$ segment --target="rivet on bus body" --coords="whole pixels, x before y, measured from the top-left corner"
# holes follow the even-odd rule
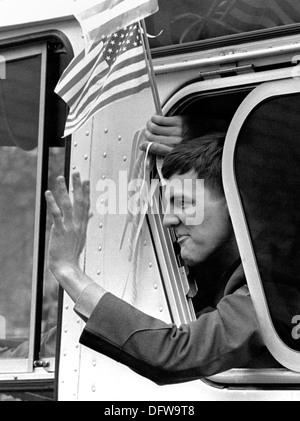
[[[63,356],[67,356],[67,352],[65,350],[63,353]]]
[[[105,128],[104,133],[107,134],[108,132],[108,128]]]
[[[103,175],[102,178],[104,181],[106,179],[106,175]]]
[[[78,145],[78,143],[76,142],[74,142],[74,147],[77,147]]]
[[[99,246],[98,249],[99,252],[103,251],[102,250],[102,246]]]
[[[122,136],[119,135],[118,138],[119,142],[120,141],[122,140]]]
[[[81,319],[79,317],[77,320],[77,324],[80,324],[81,323]]]
[[[156,283],[154,286],[155,291],[156,290],[158,290],[158,285]]]
[[[65,308],[67,311],[69,309],[69,305],[66,305]]]
[[[68,328],[66,326],[64,329],[65,334],[66,333],[68,332]]]
[[[104,228],[103,227],[103,223],[100,223],[99,226],[100,229]]]
[[[96,387],[94,384],[92,387],[92,392],[95,393],[96,391]]]
[[[101,275],[101,271],[99,269],[97,272],[98,277],[99,276]]]
[[[88,155],[85,155],[84,159],[87,160],[88,160]]]
[[[107,153],[105,151],[103,154],[104,159],[105,158],[107,157]]]
[[[71,169],[76,170],[76,166],[75,165],[71,167],[73,168]]]
[[[145,240],[144,242],[144,246],[147,246],[147,241]]]
[[[150,262],[149,265],[150,270],[153,266],[153,263]]]
[[[90,133],[91,132],[87,131],[86,134],[87,138],[90,134]]]
[[[124,156],[123,159],[124,162],[128,161],[127,160],[127,156]]]
[[[95,368],[97,364],[96,360],[93,360],[92,366],[93,365]]]
[[[163,307],[160,307],[159,309],[159,313],[160,311],[162,314],[163,310]]]

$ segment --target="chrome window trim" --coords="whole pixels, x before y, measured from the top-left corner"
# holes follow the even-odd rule
[[[169,98],[163,108],[164,114],[166,114],[179,102],[184,98],[197,93],[209,93],[210,91],[226,89],[233,89],[239,87],[246,87],[250,85],[255,85],[263,83],[267,80],[272,81],[287,79],[292,77],[295,71],[295,66],[282,69],[265,71],[257,73],[243,74],[239,75],[200,81],[195,82],[183,87]]]
[[[45,43],[42,47],[41,58],[42,59],[41,66],[40,95],[39,123],[38,140],[38,156],[37,169],[36,192],[35,215],[35,229],[34,238],[33,261],[33,278],[32,287],[31,310],[30,330],[29,349],[28,367],[27,371],[29,372],[33,370],[34,364],[34,346],[36,327],[36,311],[37,305],[36,301],[38,284],[39,249],[40,227],[41,201],[42,197],[42,178],[43,164],[44,142],[44,130],[45,114],[46,92],[47,54],[47,46]]]
[[[210,381],[216,385],[228,385],[228,384],[237,386],[254,384],[258,385],[284,385],[298,385],[300,389],[300,376],[299,374],[283,368],[278,368],[274,369],[233,369],[229,371],[209,377],[206,380]]]
[[[229,63],[242,63],[261,59],[265,60],[267,59],[271,62],[274,57],[298,55],[300,50],[299,35],[293,35],[284,37],[247,43],[232,45],[225,47],[176,55],[172,55],[165,57],[159,57],[154,59],[154,69],[156,74],[162,74],[172,72],[185,71],[195,69],[201,69],[208,67],[219,65],[225,65]]]
[[[148,215],[148,219],[152,236],[156,251],[160,269],[162,274],[163,284],[166,290],[166,294],[173,322],[179,326],[183,323],[188,323],[196,318],[193,308],[187,297],[189,290],[189,285],[185,283],[180,272],[177,262],[171,238],[169,231],[165,228],[164,228],[160,210],[160,206],[159,189],[157,189],[153,198],[153,206]]]
[[[223,158],[223,178],[225,193],[235,232],[249,288],[264,340],[269,350],[276,360],[285,367],[296,372],[300,372],[300,353],[289,348],[282,342],[274,328],[270,315],[257,264],[248,229],[245,215],[243,209],[234,170],[234,154],[239,134],[242,127],[250,112],[263,101],[272,97],[296,93],[300,93],[300,85],[298,80],[292,79],[274,82],[267,82],[259,86],[250,93],[243,102],[236,113],[232,121],[228,131],[225,143]]]

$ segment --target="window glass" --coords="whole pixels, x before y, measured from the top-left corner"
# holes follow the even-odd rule
[[[1,240],[0,255],[1,275],[0,313],[2,317],[2,340],[0,344],[0,357],[28,357],[28,346],[26,342],[29,338],[32,282],[33,274],[33,256],[35,225],[35,216],[38,151],[39,110],[40,98],[41,57],[37,56],[24,59],[6,62],[6,79],[0,81],[0,185],[0,236]]]
[[[191,42],[211,39],[228,35],[243,33],[288,25],[300,22],[300,5],[298,0],[159,0],[159,4],[160,8],[159,12],[147,19],[147,24],[148,32],[152,35],[158,35],[150,40],[152,48],[182,44]]]
[[[300,238],[299,234],[300,220],[299,192],[300,188],[300,146],[298,133],[300,129],[300,94],[293,94],[268,99],[254,109],[246,121],[239,135],[235,158],[235,168],[237,181],[257,263],[271,318],[277,333],[281,340],[291,349],[300,351],[300,334],[299,330],[300,314]]]

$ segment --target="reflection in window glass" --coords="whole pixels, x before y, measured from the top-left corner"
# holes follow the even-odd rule
[[[5,338],[13,348],[29,338],[31,295],[33,252],[35,212],[37,157],[36,151],[27,152],[15,147],[0,147],[0,236],[1,240],[0,257],[1,272],[0,277],[1,282],[0,311],[6,322],[6,331]]]
[[[300,351],[300,336],[299,332],[300,312],[300,238],[299,234],[300,218],[299,194],[300,188],[300,145],[299,141],[300,123],[300,94],[295,94],[272,98],[262,103],[250,114],[239,135],[235,159],[237,180],[250,233],[260,275],[272,321],[278,335],[285,344],[296,351]]]
[[[0,341],[0,358],[28,357],[28,344],[30,325],[30,316],[33,270],[33,258],[35,219],[36,188],[37,178],[39,112],[40,94],[41,60],[40,56],[29,58],[8,62],[6,69],[6,79],[0,81],[0,214],[0,236],[1,240],[0,255],[0,265],[1,269],[0,278],[1,287],[0,302],[0,312],[2,323],[2,329]]]
[[[300,22],[300,5],[298,0],[159,0],[160,11],[154,15],[147,19],[148,32],[152,35],[160,35],[150,40],[152,48],[187,43],[202,40],[206,40],[229,35],[267,29]]]

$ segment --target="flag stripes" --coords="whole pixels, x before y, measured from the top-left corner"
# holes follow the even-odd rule
[[[146,80],[137,87],[136,83],[132,81],[128,82],[128,85],[125,90],[123,85],[121,93],[115,86],[114,91],[116,92],[111,92],[109,98],[103,99],[88,113],[86,115],[80,122],[76,124],[76,120],[72,126],[71,124],[66,126],[65,137],[71,134],[75,131],[79,129],[92,117],[99,111],[108,105],[115,101],[120,100],[131,95],[133,95],[148,87],[149,87],[149,81],[147,76]]]
[[[93,0],[92,4],[93,5],[76,14],[76,17],[79,21],[82,27],[83,31],[90,46],[124,27],[128,26],[154,13],[158,10],[158,5],[157,0]],[[86,2],[82,3],[85,5]]]
[[[129,95],[137,93],[150,86],[148,71],[143,48],[141,35],[137,23],[115,33],[106,41],[94,46],[87,55],[82,51],[70,65],[63,75],[55,91],[59,95],[63,98],[70,108],[65,130],[65,136],[69,135],[80,128],[93,116],[101,109],[113,102],[124,98]]]
[[[75,95],[70,102],[71,103],[72,101],[73,107],[68,120],[73,121],[72,115],[80,114],[89,103],[96,100],[99,95],[108,90],[112,82],[119,83],[124,74],[124,69],[128,72],[128,75],[125,74],[125,78],[134,78],[135,74],[136,66],[143,58],[140,54],[133,55],[131,51],[123,55],[121,62],[118,61],[109,71],[109,69],[105,61],[100,57],[100,63],[92,70],[89,82],[80,91],[77,84]],[[142,66],[139,70],[143,75],[147,74],[146,66]],[[99,91],[99,84],[104,85],[101,86]],[[77,108],[79,104],[82,108]]]
[[[96,72],[96,76],[89,81],[89,83],[80,94],[80,97],[74,105],[72,111],[69,116],[68,121],[70,123],[74,121],[79,114],[83,113],[85,108],[92,105],[97,99],[116,85],[119,90],[123,90],[121,84],[131,79],[138,81],[139,78],[146,75],[148,80],[148,73],[145,65],[137,70],[137,64],[142,56],[138,55],[130,59],[132,65],[128,66],[128,60],[123,61],[123,63],[120,63],[120,67],[117,65],[112,68],[109,74],[104,70],[98,74],[101,64]],[[99,82],[104,84],[99,89]],[[128,74],[124,74],[124,68],[128,72]],[[105,83],[103,82],[103,78],[105,78]],[[104,67],[103,62],[101,67]]]
[[[75,57],[63,74],[58,85],[54,91],[61,96],[67,102],[69,106],[73,105],[74,98],[79,97],[82,89],[84,89],[85,85],[89,79],[91,74],[95,71],[95,65],[99,64],[100,59],[102,63],[101,56],[101,52],[103,48],[103,43],[98,46],[99,47],[92,50],[87,57],[85,51],[86,50],[82,50],[79,55]]]

